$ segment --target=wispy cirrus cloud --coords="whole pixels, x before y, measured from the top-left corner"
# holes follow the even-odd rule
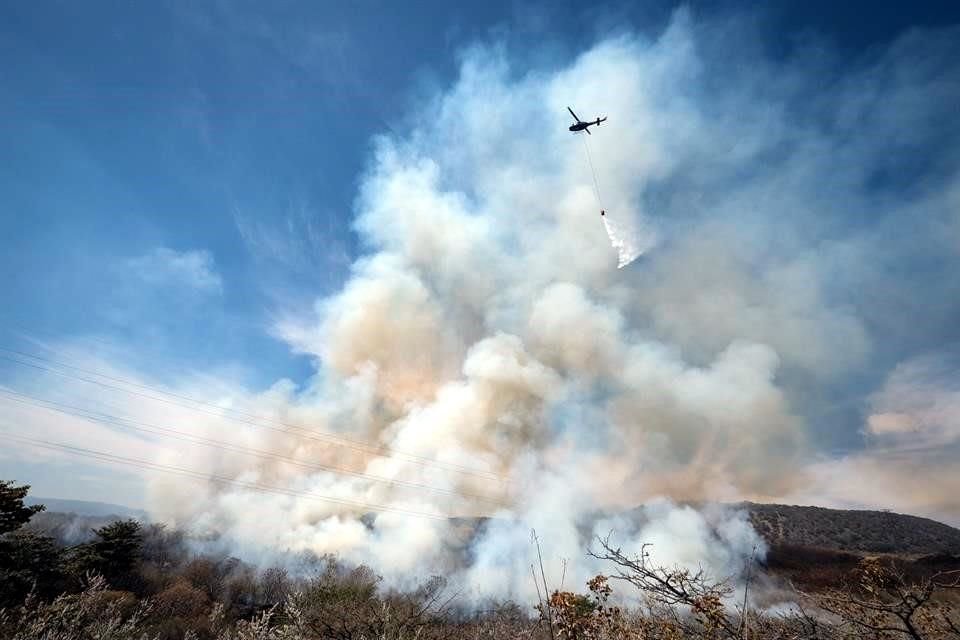
[[[184,287],[188,290],[199,293],[218,295],[223,292],[223,280],[216,268],[213,256],[208,250],[189,250],[180,252],[166,247],[159,247],[141,256],[125,261],[125,265],[135,277],[147,285]]]

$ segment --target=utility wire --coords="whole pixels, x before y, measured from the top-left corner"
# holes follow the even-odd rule
[[[438,461],[427,457],[396,450],[390,447],[365,442],[300,426],[234,409],[223,408],[211,403],[187,396],[159,389],[60,361],[0,346],[0,359],[19,365],[33,368],[67,378],[92,384],[144,398],[253,426],[283,432],[293,436],[308,438],[333,444],[371,455],[386,457],[395,456],[413,464],[441,468],[445,470],[503,483],[505,480],[490,472],[455,464]],[[98,379],[70,374],[54,367],[72,370],[102,379]],[[109,380],[126,386],[113,385],[102,380]],[[192,406],[183,402],[193,403],[201,406]],[[269,423],[280,427],[271,427],[264,423]],[[138,389],[152,392],[146,394]]]
[[[441,494],[453,497],[466,497],[490,503],[499,506],[504,506],[502,501],[485,495],[439,488],[414,482],[374,475],[337,466],[308,462],[278,453],[214,439],[158,425],[89,410],[81,407],[0,388],[0,396],[6,396],[10,401],[108,425],[118,426],[124,428],[201,445],[287,463],[299,467],[351,476],[396,487],[402,487]]]
[[[328,502],[361,510],[391,513],[442,521],[448,520],[448,516],[402,508],[350,500],[268,485],[256,482],[238,480],[215,474],[109,453],[62,443],[16,435],[5,431],[0,431],[0,439],[28,444],[40,448],[65,452],[70,454],[111,463],[122,464],[149,471],[158,471],[180,476],[267,493],[273,493]]]

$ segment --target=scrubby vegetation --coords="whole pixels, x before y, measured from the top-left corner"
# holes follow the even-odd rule
[[[755,529],[770,543],[798,547],[809,547],[867,553],[893,553],[917,555],[944,554],[960,555],[960,530],[930,519],[884,511],[826,509],[821,507],[746,503],[741,503]]]
[[[819,640],[861,637],[926,639],[960,637],[960,571],[950,569],[950,555],[918,564],[839,553],[783,547],[773,559],[788,577],[806,577],[811,566],[830,565],[829,576],[803,582],[775,607],[758,595],[760,581],[755,580],[736,590],[730,581],[687,570],[649,565],[644,555],[632,558],[602,539],[590,553],[609,565],[609,572],[589,580],[582,592],[560,591],[542,593],[539,603],[494,603],[479,610],[468,608],[442,577],[434,577],[405,592],[386,588],[370,567],[347,567],[332,557],[305,557],[305,576],[291,577],[283,567],[254,567],[235,558],[192,554],[181,533],[127,519],[103,524],[77,539],[73,532],[59,539],[24,527],[41,508],[23,506],[28,487],[0,481],[0,638],[15,640],[376,640],[467,638],[495,640],[517,638],[564,640],[721,638],[791,638]],[[619,607],[617,595],[627,596],[635,605]]]

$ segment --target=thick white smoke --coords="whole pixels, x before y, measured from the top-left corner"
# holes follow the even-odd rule
[[[206,494],[185,502],[185,485],[165,477],[151,485],[156,515],[227,533],[246,546],[339,553],[351,561],[370,563],[394,582],[463,567],[454,577],[474,596],[511,596],[532,600],[530,529],[537,529],[552,575],[568,557],[567,585],[579,587],[603,567],[586,562],[584,551],[593,536],[614,531],[630,550],[649,540],[662,563],[706,564],[720,573],[736,572],[757,540],[735,516],[708,517],[663,501],[628,520],[603,515],[665,493],[680,498],[723,498],[767,490],[788,473],[803,443],[803,427],[774,381],[780,360],[775,347],[738,334],[700,366],[686,362],[679,345],[659,339],[635,310],[641,289],[617,271],[656,243],[642,202],[646,184],[672,171],[678,135],[689,141],[699,121],[690,104],[670,102],[658,90],[691,73],[698,63],[690,29],[682,15],[656,44],[627,38],[601,43],[563,70],[513,79],[506,61],[485,51],[467,56],[457,86],[440,98],[408,140],[381,139],[359,201],[358,229],[370,248],[340,293],[317,304],[315,317],[287,319],[277,332],[299,350],[317,357],[322,371],[315,384],[302,392],[277,390],[241,408],[258,414],[270,409],[278,419],[378,443],[403,453],[378,456],[277,433],[210,424],[208,431],[301,461],[346,465],[363,473],[431,487],[430,491],[209,450],[191,451],[191,467],[213,469],[218,475],[292,489],[297,495],[282,497],[211,485]],[[592,142],[611,217],[601,228],[578,141],[565,130],[566,103],[618,113]],[[379,513],[371,524],[361,520],[364,508],[308,499],[303,492],[437,516],[437,520],[395,512]],[[468,547],[450,516],[493,516]],[[685,123],[686,132],[663,128],[663,122]],[[603,231],[615,241],[618,265]]]
[[[887,98],[918,90],[892,54],[823,98],[808,71],[755,59],[720,81],[704,67],[731,39],[730,24],[697,26],[681,11],[656,41],[626,35],[601,42],[561,69],[521,73],[496,46],[467,52],[456,85],[424,106],[416,128],[405,138],[380,138],[358,200],[356,227],[367,248],[340,292],[315,304],[315,313],[278,322],[276,334],[318,362],[318,373],[303,389],[283,380],[262,394],[228,393],[230,408],[380,446],[378,450],[191,414],[193,432],[279,455],[270,459],[203,445],[162,455],[160,461],[288,491],[287,496],[160,475],[150,482],[151,514],[197,530],[222,532],[249,553],[310,550],[370,564],[395,583],[444,572],[476,596],[536,598],[530,575],[532,527],[540,537],[551,581],[557,585],[561,557],[570,559],[566,585],[578,587],[600,568],[583,557],[592,536],[609,533],[628,550],[651,541],[656,562],[706,566],[715,574],[736,573],[759,541],[740,514],[694,510],[669,501],[766,498],[796,493],[811,451],[811,435],[799,405],[821,381],[828,383],[865,362],[873,348],[863,319],[835,290],[833,278],[844,257],[871,246],[855,237],[828,243],[836,209],[873,212],[878,203],[861,190],[884,118],[855,118],[865,87],[883,86]],[[590,141],[614,232],[597,223],[597,209],[578,140],[566,130],[569,105],[610,116]],[[799,99],[818,113],[842,113],[831,125],[858,133],[854,143],[795,115],[789,106]],[[452,516],[491,516],[474,540]],[[608,236],[636,238],[614,259]],[[629,518],[616,513],[653,500]],[[618,271],[643,251],[646,260]],[[892,429],[878,417],[875,430]]]

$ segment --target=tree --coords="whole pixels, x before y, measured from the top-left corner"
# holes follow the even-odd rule
[[[25,506],[23,501],[29,490],[29,485],[16,486],[12,481],[0,481],[0,607],[20,604],[32,590],[42,597],[51,597],[56,595],[61,585],[60,552],[51,538],[26,532],[19,532],[20,528],[30,520],[33,515],[43,510],[43,505]]]
[[[93,543],[97,553],[107,565],[108,570],[104,572],[104,576],[110,573],[127,573],[136,565],[140,558],[140,550],[142,545],[141,524],[134,520],[130,519],[123,521],[117,521],[95,530],[96,535],[101,539]]]
[[[152,565],[159,569],[167,569],[180,566],[185,562],[188,554],[184,532],[177,530],[168,530],[165,524],[151,523],[141,529],[142,544],[140,554],[143,561]]]
[[[33,515],[45,509],[44,505],[25,506],[23,500],[29,491],[30,485],[16,486],[13,481],[0,480],[0,535],[15,531],[30,520]]]
[[[52,538],[27,532],[16,532],[0,537],[0,607],[7,607],[21,604],[29,593],[33,592],[42,599],[50,599],[60,594],[64,587],[64,577],[61,567],[61,552]]]
[[[141,526],[139,522],[131,520],[117,521],[95,530],[98,540],[71,548],[68,553],[68,564],[71,573],[80,579],[89,574],[100,574],[115,588],[125,587],[130,589],[136,581],[133,572],[139,561],[142,543]]]
[[[733,591],[728,579],[712,580],[703,569],[693,572],[687,569],[655,566],[648,562],[647,544],[642,546],[640,556],[627,555],[619,548],[612,548],[609,537],[598,540],[601,548],[599,552],[587,551],[592,557],[613,563],[615,570],[608,578],[629,583],[639,590],[653,607],[671,616],[673,625],[692,636],[699,634],[711,637],[732,638],[742,637],[739,622],[725,606],[724,602],[732,595]],[[693,624],[677,614],[678,607],[689,611]],[[741,613],[744,617],[747,613],[745,609]]]

